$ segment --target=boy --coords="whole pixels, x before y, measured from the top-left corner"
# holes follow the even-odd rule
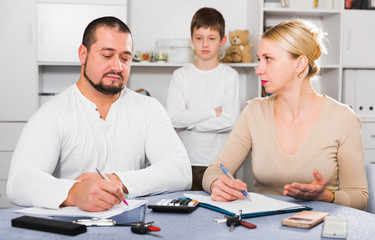
[[[192,190],[203,190],[202,185],[202,179],[204,172],[207,167],[214,159],[222,147],[238,117],[240,112],[239,87],[239,80],[238,73],[230,67],[219,62],[219,48],[225,44],[227,39],[225,35],[225,21],[220,12],[212,8],[201,8],[194,14],[191,24],[191,41],[194,47],[196,54],[196,59],[193,63],[176,70],[173,75],[169,90],[166,107],[173,125],[186,148],[192,165],[193,177],[193,181]]]

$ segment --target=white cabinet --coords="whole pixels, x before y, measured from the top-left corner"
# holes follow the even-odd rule
[[[15,207],[13,206],[15,205],[13,205],[7,200],[6,193],[6,189],[7,181],[0,181],[0,209],[3,208]]]
[[[35,1],[23,0],[15,1],[2,1],[0,9],[0,53],[1,51],[0,66],[0,135],[0,208],[12,206],[8,202],[6,196],[6,185],[11,157],[20,133],[26,121],[28,120],[38,107],[37,95],[38,91],[37,84],[36,45],[36,5]]]
[[[12,156],[13,152],[1,151],[0,154],[0,181],[3,181],[8,179],[8,173],[10,165],[10,160]]]
[[[41,1],[37,3],[38,21],[38,38],[37,59],[39,63],[45,63],[49,64],[54,63],[79,63],[78,54],[78,49],[82,41],[83,32],[88,24],[93,20],[99,17],[108,16],[114,16],[126,22],[127,8],[126,1],[115,1],[113,0],[109,2],[103,0],[101,4],[95,3],[98,1],[85,1],[81,3],[77,1],[73,3],[69,3],[56,1]]]
[[[375,124],[365,122],[363,123],[362,124],[363,136],[364,144],[364,148],[369,149],[375,149]],[[374,160],[375,162],[375,159]]]
[[[19,0],[15,1],[2,1],[0,5],[0,53],[1,51],[0,66],[0,121],[27,121],[38,107],[37,96],[37,73],[36,56],[35,21],[36,11],[35,7],[36,5],[34,1],[26,0]]]
[[[10,162],[12,156],[12,152],[2,151],[0,151],[0,208],[2,208],[11,207],[12,205],[8,202],[6,192],[6,187]]]
[[[375,123],[373,122],[363,122],[362,125],[363,142],[365,151],[365,162],[368,163],[375,163]]]
[[[343,55],[343,64],[345,68],[375,68],[375,60],[374,56],[375,50],[375,32],[373,28],[373,23],[375,23],[375,12],[372,10],[344,10],[344,22],[343,26],[344,30],[343,36],[344,40]]]
[[[19,137],[26,123],[22,122],[1,122],[0,125],[0,151],[12,151],[14,150],[17,143]]]
[[[372,25],[375,21],[375,11],[371,10],[344,10],[343,17],[343,45],[342,50],[343,54],[344,82],[343,86],[344,102],[352,106],[355,111],[361,118],[363,123],[362,126],[363,139],[365,151],[365,162],[375,162],[375,77],[375,60],[374,56],[375,50],[375,33]]]
[[[365,147],[364,154],[365,163],[368,163],[375,164],[375,148],[371,149],[366,149]]]
[[[0,208],[3,208],[13,206],[7,201],[6,192],[6,185],[8,177],[8,173],[11,160],[13,153],[19,137],[25,125],[25,122],[0,122]]]

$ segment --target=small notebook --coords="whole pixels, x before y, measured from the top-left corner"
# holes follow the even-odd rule
[[[244,200],[237,200],[230,202],[223,202],[213,201],[209,195],[183,194],[187,197],[199,201],[199,205],[206,208],[220,212],[225,214],[234,216],[236,214],[242,209],[242,217],[246,218],[269,215],[306,210],[311,210],[312,208],[289,202],[278,200],[264,196],[260,194],[254,193],[248,193],[250,196],[252,201]]]

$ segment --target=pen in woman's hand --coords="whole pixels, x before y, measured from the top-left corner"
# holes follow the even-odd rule
[[[110,182],[110,181],[105,174],[103,174],[97,167],[96,170],[103,179],[109,182]],[[128,204],[124,198],[123,202],[128,206]]]
[[[223,164],[220,164],[220,166],[223,172],[229,177],[233,180],[236,181],[235,179],[224,166]],[[241,191],[246,198],[251,202],[251,200],[250,195],[245,191],[243,190]]]

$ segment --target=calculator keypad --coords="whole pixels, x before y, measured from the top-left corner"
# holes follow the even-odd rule
[[[161,199],[154,205],[149,205],[148,208],[150,208],[154,211],[159,212],[169,212],[184,213],[188,213],[193,211],[197,208],[199,203],[197,200],[183,199]]]

